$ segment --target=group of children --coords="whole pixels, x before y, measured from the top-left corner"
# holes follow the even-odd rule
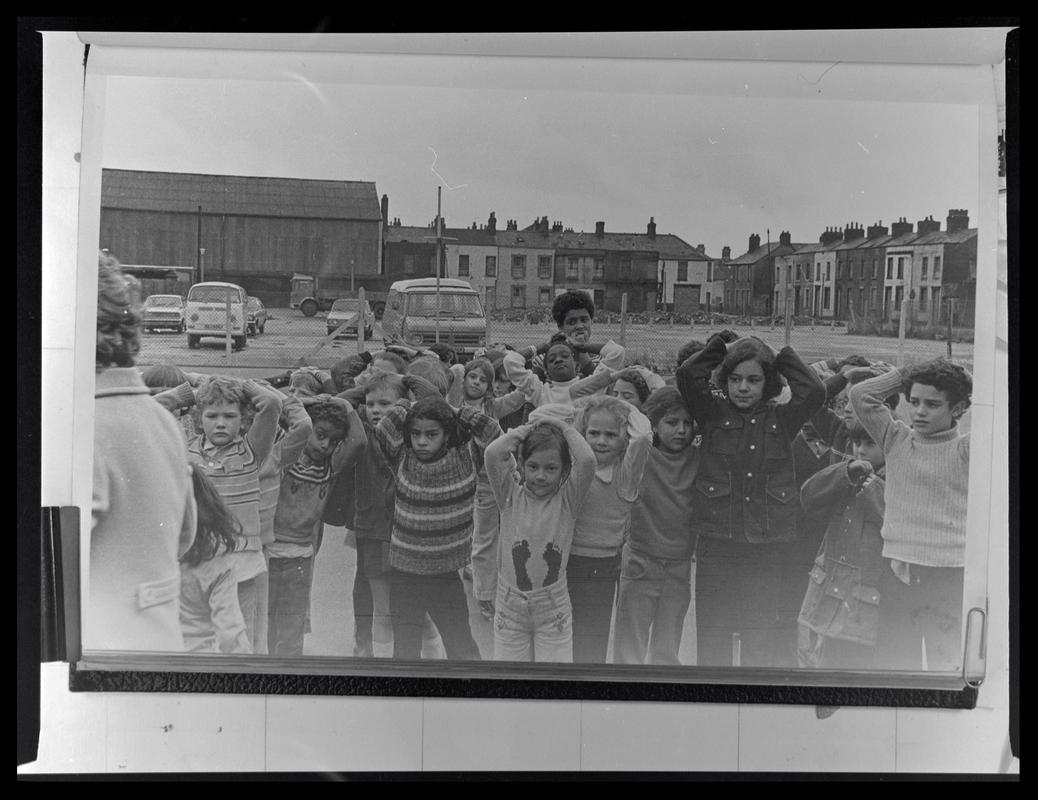
[[[560,294],[553,309],[560,333],[539,347],[496,348],[462,365],[443,347],[406,358],[389,350],[345,358],[327,372],[307,367],[265,382],[186,374],[165,366],[143,372],[157,400],[183,421],[198,510],[196,539],[181,561],[181,619],[187,650],[301,655],[308,626],[313,569],[325,524],[346,527],[357,545],[353,606],[356,656],[418,659],[437,637],[447,659],[677,665],[689,607],[695,613],[696,665],[711,666],[954,669],[959,661],[969,443],[956,424],[971,402],[968,372],[943,359],[899,370],[858,357],[807,366],[789,346],[777,352],[761,340],[725,331],[681,349],[674,386],[644,367],[626,365],[622,346],[590,341],[594,306],[582,291]],[[899,392],[908,400],[910,425],[893,412]]]

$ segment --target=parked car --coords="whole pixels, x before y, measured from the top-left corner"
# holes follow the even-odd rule
[[[266,307],[259,298],[252,296],[248,296],[246,304],[247,328],[247,334],[252,335],[263,333],[268,314]]]
[[[343,328],[339,335],[356,337],[357,333],[358,298],[339,298],[334,301],[327,315],[327,330],[329,335],[336,331],[342,324],[347,323],[347,327]],[[369,303],[365,299],[364,304],[364,339],[372,339],[375,316]]]
[[[460,363],[467,362],[486,346],[487,320],[479,295],[467,282],[457,279],[441,278],[438,284],[434,277],[396,281],[391,285],[381,325],[383,338],[387,345],[397,343],[424,349],[437,341],[453,348]]]
[[[230,333],[233,349],[240,350],[247,346],[247,333],[245,309],[247,293],[241,286],[225,282],[204,282],[193,285],[189,290],[187,298],[187,340],[189,349],[199,348],[203,337],[225,338]]]
[[[142,326],[144,331],[148,332],[160,329],[168,329],[180,333],[184,332],[186,325],[185,306],[183,298],[178,295],[160,294],[153,294],[146,298],[143,305],[143,317]]]

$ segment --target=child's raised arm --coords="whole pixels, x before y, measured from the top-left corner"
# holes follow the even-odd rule
[[[388,410],[373,431],[375,440],[387,462],[395,469],[399,465],[405,445],[407,433],[405,423],[409,405],[406,400],[402,400]]]
[[[575,514],[579,512],[589,491],[594,478],[597,463],[593,450],[580,432],[573,427],[559,420],[544,418],[551,424],[555,424],[560,427],[569,448],[572,466],[569,478],[563,486],[563,491],[568,495],[571,507]]]
[[[514,467],[518,461],[519,448],[533,426],[527,423],[505,433],[494,440],[487,446],[484,460],[491,489],[499,509],[503,508],[507,500],[511,486],[515,481]]]
[[[502,361],[508,379],[518,390],[522,392],[525,398],[535,406],[539,405],[544,385],[534,372],[526,368],[525,364],[526,360],[523,354],[517,351],[510,351],[505,354]]]
[[[521,390],[516,389],[498,398],[494,398],[490,404],[490,414],[496,418],[500,419],[521,409],[526,402],[526,398]]]
[[[688,409],[693,420],[699,423],[701,427],[710,419],[719,415],[718,405],[713,395],[710,382],[712,373],[723,362],[727,352],[727,337],[721,332],[710,337],[705,348],[701,349],[684,362],[676,371],[676,385]]]
[[[456,408],[460,407],[463,403],[465,398],[464,391],[465,366],[461,364],[453,364],[448,367],[451,377],[450,384],[445,398],[450,405]]]
[[[415,401],[428,397],[442,397],[438,388],[431,382],[422,376],[415,374],[408,373],[400,376],[405,386],[412,395]]]
[[[331,455],[331,471],[333,475],[351,467],[356,462],[367,446],[367,438],[362,421],[358,413],[348,401],[335,397],[328,397],[329,401],[341,405],[347,411],[348,426],[347,435]]]
[[[776,370],[787,380],[791,395],[789,402],[778,406],[777,413],[790,439],[796,436],[800,429],[817,411],[823,407],[826,399],[826,388],[817,373],[803,362],[791,346],[787,346],[778,352],[775,361]]]
[[[485,450],[487,446],[501,435],[501,429],[497,419],[469,406],[463,406],[456,413],[459,426],[470,434],[473,442],[479,450]]]
[[[269,389],[252,380],[245,380],[244,391],[256,410],[253,420],[246,437],[258,461],[263,462],[270,453],[277,430],[282,404],[282,395],[273,389]]]
[[[652,447],[652,428],[650,420],[631,404],[630,408],[627,428],[628,442],[624,456],[620,466],[618,493],[622,499],[633,502],[637,499],[646,463]]]
[[[287,427],[283,438],[273,446],[281,448],[280,467],[285,467],[295,463],[305,447],[313,428],[312,421],[303,404],[296,395],[284,395],[282,399],[282,413],[287,423]]]
[[[896,441],[911,434],[911,429],[901,421],[896,419],[884,401],[887,397],[902,390],[906,371],[902,368],[891,370],[851,386],[848,395],[849,401],[858,419],[874,441],[887,454]]]

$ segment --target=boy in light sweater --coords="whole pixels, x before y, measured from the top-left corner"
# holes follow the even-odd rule
[[[882,570],[876,657],[876,667],[888,669],[953,671],[961,666],[961,612],[965,555],[969,459],[969,437],[960,434],[957,422],[969,407],[973,381],[968,371],[942,358],[888,372],[850,387],[849,400],[859,421],[883,451],[886,464],[885,515],[882,526],[883,556],[890,568]],[[901,390],[910,405],[911,427],[896,419],[883,400]],[[920,642],[925,642],[925,664]]]

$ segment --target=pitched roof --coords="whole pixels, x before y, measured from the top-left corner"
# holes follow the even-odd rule
[[[378,221],[382,216],[374,181],[342,181],[105,169],[102,173],[102,207],[164,212],[197,213],[199,205],[204,213],[258,216],[361,220]]]
[[[770,247],[767,245],[763,245],[757,248],[732,259],[725,263],[733,265],[754,264],[770,256],[775,256],[784,255],[793,251],[798,245],[794,244],[786,245],[778,243],[771,243]]]
[[[401,226],[391,225],[384,228],[384,238],[385,242],[424,244],[434,246],[436,242],[436,228],[417,226]],[[448,236],[447,231],[443,232],[444,237]]]
[[[657,252],[661,258],[672,259],[705,260],[716,260],[709,255],[700,251],[674,234],[661,234],[651,237],[646,233],[605,232],[601,237],[593,232],[564,232],[549,234],[549,241],[554,241],[556,249],[583,250],[606,250],[636,252]]]

